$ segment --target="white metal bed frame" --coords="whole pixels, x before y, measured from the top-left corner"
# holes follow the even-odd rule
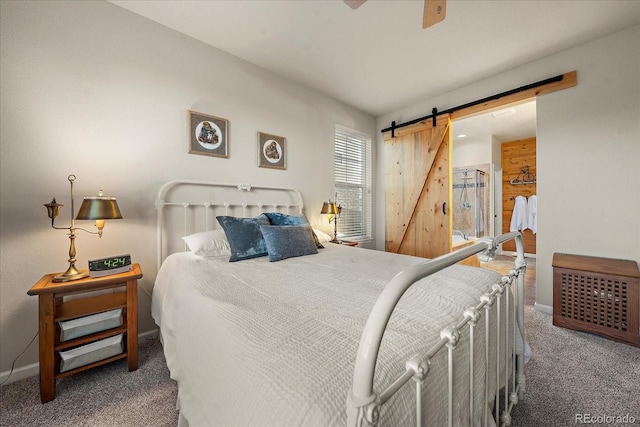
[[[448,425],[453,426],[453,378],[454,374],[453,353],[467,324],[469,337],[469,394],[470,416],[473,416],[475,363],[474,358],[475,326],[482,316],[483,308],[485,320],[485,364],[496,362],[496,389],[495,396],[488,396],[489,379],[485,376],[483,425],[488,426],[488,415],[486,409],[494,397],[494,418],[496,422],[507,426],[511,425],[511,410],[524,396],[525,383],[524,366],[524,344],[526,340],[524,325],[524,277],[526,270],[523,241],[520,232],[511,232],[495,238],[483,238],[473,245],[410,267],[398,274],[387,284],[375,303],[362,334],[353,375],[353,386],[347,401],[348,426],[377,426],[380,407],[412,378],[416,384],[416,426],[422,426],[421,389],[429,374],[431,359],[446,346],[448,353]],[[458,323],[443,329],[440,333],[440,341],[422,356],[416,356],[406,362],[406,371],[381,393],[377,394],[373,389],[374,372],[379,349],[386,326],[396,305],[407,289],[418,280],[478,253],[485,261],[494,257],[498,245],[512,239],[516,241],[517,255],[514,269],[498,283],[494,285],[491,292],[482,295],[477,305],[465,309]],[[505,344],[511,336],[511,346],[505,345],[504,361],[510,362],[511,374],[500,383],[501,354],[496,352],[496,361],[489,361],[489,317],[493,308],[496,314],[496,336],[498,340],[496,347],[500,348],[501,317],[500,313],[503,297],[506,313],[512,310],[514,322],[511,326],[507,315],[505,321]],[[499,404],[501,389],[504,396],[503,405]],[[515,302],[511,302],[510,289],[513,293]],[[521,346],[516,342],[519,335],[522,340]]]
[[[165,258],[163,242],[164,212],[164,207],[182,207],[184,213],[183,232],[182,236],[189,234],[187,213],[189,208],[204,208],[205,230],[209,230],[209,213],[218,209],[223,209],[222,215],[230,215],[230,209],[234,207],[242,207],[242,217],[248,217],[255,208],[260,213],[268,208],[275,212],[280,208],[283,212],[289,214],[294,207],[300,215],[304,213],[304,206],[301,193],[297,189],[266,186],[253,186],[247,183],[235,184],[231,183],[190,180],[173,180],[164,184],[159,190],[155,202],[155,207],[157,211],[157,270]],[[290,193],[294,199],[293,203],[288,204],[276,203],[247,203],[238,198],[229,200],[184,201],[167,201],[170,190],[180,186],[211,187],[237,189],[239,193],[248,192],[255,190],[267,190]]]
[[[489,378],[485,375],[484,390],[479,391],[484,395],[483,426],[489,426],[487,408],[491,402],[494,406],[493,419],[500,425],[511,426],[511,410],[524,396],[525,385],[524,364],[524,344],[527,340],[524,325],[524,278],[526,270],[523,241],[520,232],[510,232],[494,238],[481,238],[473,245],[410,267],[396,275],[384,288],[373,307],[362,333],[354,368],[353,383],[346,402],[349,427],[377,426],[380,408],[411,379],[415,381],[416,395],[416,425],[421,427],[423,419],[421,397],[422,388],[428,377],[432,358],[446,347],[448,354],[448,425],[453,426],[453,407],[455,399],[453,388],[454,366],[453,351],[466,351],[457,346],[462,334],[469,333],[469,415],[473,417],[475,392],[473,378],[480,363],[486,368],[489,363],[496,363],[495,396],[488,396]],[[421,279],[476,254],[484,260],[494,257],[498,245],[510,240],[515,240],[517,253],[514,268],[488,293],[482,295],[477,304],[464,310],[458,322],[442,330],[439,342],[423,355],[417,355],[406,362],[406,370],[384,392],[376,393],[373,389],[375,368],[379,350],[385,329],[396,305],[412,284]],[[184,214],[183,236],[188,234],[188,209],[204,207],[205,228],[209,229],[209,212],[221,209],[221,214],[228,215],[232,206],[241,208],[243,217],[248,217],[252,212],[261,213],[267,207],[273,211],[288,213],[295,208],[298,214],[304,214],[303,200],[299,191],[289,188],[188,180],[172,180],[161,186],[155,201],[157,213],[157,254],[158,270],[165,256],[163,247],[164,223],[164,208],[169,207],[182,207]],[[267,190],[290,193],[295,200],[291,204],[273,203],[247,203],[242,200],[242,194],[229,200],[185,201],[167,201],[170,191],[179,186],[235,188],[241,193],[248,193],[254,190]],[[500,349],[501,322],[505,322],[504,332],[505,350],[502,356],[498,350],[494,360],[489,360],[490,317],[493,311],[496,316],[496,326],[497,348]],[[474,361],[475,327],[484,314],[485,322],[485,356],[483,361]],[[499,367],[504,361],[510,369],[510,374],[500,381]],[[507,314],[504,320],[500,316],[502,303]],[[513,316],[514,321],[510,322],[509,311]],[[520,346],[517,341],[519,336],[521,340]]]

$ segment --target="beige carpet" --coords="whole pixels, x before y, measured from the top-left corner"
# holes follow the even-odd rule
[[[115,362],[68,377],[57,380],[56,399],[45,404],[40,404],[39,385],[39,377],[33,377],[0,387],[0,426],[14,427],[41,426],[90,426],[94,427],[111,426],[142,426],[149,427],[177,425],[178,414],[175,408],[177,393],[176,383],[170,379],[160,344],[157,340],[149,340],[140,343],[139,358],[139,368],[133,372],[128,372],[126,359]]]
[[[636,425],[640,425],[640,349],[594,335],[553,326],[551,315],[534,310],[536,278],[535,274],[536,260],[528,257],[525,281],[525,322],[528,342],[533,352],[532,358],[525,367],[526,383],[525,398],[514,409],[512,416],[512,425],[522,427],[556,427],[583,424],[598,426],[627,426],[623,421],[633,419]],[[482,266],[505,274],[513,264],[513,257],[501,256]]]

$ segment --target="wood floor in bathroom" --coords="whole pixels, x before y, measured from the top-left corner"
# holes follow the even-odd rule
[[[524,295],[525,305],[533,306],[535,302],[536,284],[536,258],[526,258],[527,268],[525,276],[525,297]],[[488,262],[481,262],[481,267],[496,271],[501,274],[508,274],[509,270],[513,268],[515,257],[506,255],[498,255],[495,259]]]

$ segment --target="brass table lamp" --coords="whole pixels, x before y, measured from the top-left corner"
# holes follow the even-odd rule
[[[329,223],[334,222],[334,238],[331,242],[338,242],[337,235],[337,220],[339,217],[342,207],[329,199],[329,202],[323,202],[323,206],[320,214],[327,214],[328,219]]]
[[[53,224],[63,204],[57,204],[55,196],[50,203],[44,205],[47,209],[48,216],[51,220],[51,224],[52,228],[69,230],[70,247],[69,250],[69,268],[63,273],[54,277],[52,282],[63,282],[81,279],[89,276],[88,272],[81,272],[77,270],[75,266],[76,258],[75,239],[76,235],[76,230],[82,230],[91,234],[98,234],[101,238],[104,225],[106,219],[121,219],[122,216],[116,201],[115,197],[103,196],[101,190],[98,197],[84,197],[83,201],[77,216],[74,217],[74,187],[75,175],[69,175],[68,178],[70,184],[71,200],[71,225],[68,227],[58,227]],[[94,232],[86,229],[75,226],[75,220],[95,220],[98,231]]]

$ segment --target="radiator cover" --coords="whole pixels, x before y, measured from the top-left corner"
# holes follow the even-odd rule
[[[635,261],[556,253],[553,258],[553,324],[560,327],[594,333],[618,341],[640,347],[640,294],[639,289],[640,273]]]

